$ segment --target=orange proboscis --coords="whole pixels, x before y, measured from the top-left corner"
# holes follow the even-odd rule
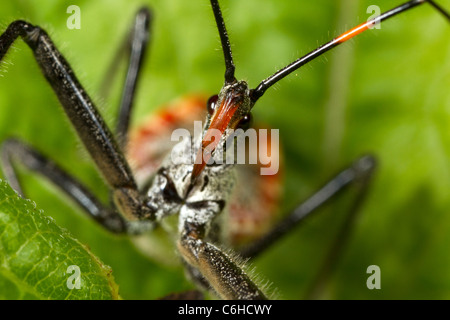
[[[230,101],[224,100],[219,107],[216,113],[211,120],[211,123],[203,139],[201,149],[199,149],[193,169],[192,174],[192,178],[195,179],[199,176],[212,156],[212,153],[218,144],[220,140],[214,134],[213,129],[219,130],[222,135],[229,126],[234,114],[238,108],[238,105],[233,103]]]

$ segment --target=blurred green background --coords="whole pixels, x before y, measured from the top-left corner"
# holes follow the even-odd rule
[[[379,165],[370,193],[350,236],[348,246],[319,298],[342,299],[449,299],[450,292],[450,25],[429,6],[424,5],[382,24],[380,30],[366,32],[295,73],[266,92],[254,110],[254,118],[278,129],[285,153],[285,195],[281,209],[287,212],[359,156],[369,152],[377,156]],[[26,19],[45,28],[66,57],[110,124],[114,121],[125,65],[107,97],[100,95],[102,79],[138,8],[144,4],[154,9],[153,38],[138,95],[133,124],[162,104],[190,93],[216,94],[223,82],[224,63],[209,1],[153,0],[112,1],[8,0],[0,4],[0,26],[4,29],[14,19]],[[229,0],[221,2],[233,48],[238,78],[247,79],[252,87],[281,67],[368,18],[367,7],[375,3],[384,11],[400,4],[400,0],[318,0],[314,1]],[[20,137],[46,153],[104,198],[107,190],[69,125],[54,95],[40,73],[27,46],[18,40],[0,69],[0,141],[12,136]],[[87,218],[66,198],[40,178],[22,171],[22,176],[28,196],[60,225],[68,229],[111,267],[124,299],[151,299],[192,287],[179,268],[170,268],[141,256],[128,239],[111,236]],[[298,299],[304,297],[352,200],[349,194],[322,209],[320,213],[282,240],[254,262],[259,274],[272,282],[284,299]],[[81,30],[68,30],[66,9],[71,3],[81,7]],[[374,264],[381,268],[381,290],[368,290],[366,268]],[[448,1],[439,1],[450,10]]]

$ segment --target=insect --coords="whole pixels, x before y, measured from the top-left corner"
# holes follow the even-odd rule
[[[416,8],[415,10],[417,10]]]

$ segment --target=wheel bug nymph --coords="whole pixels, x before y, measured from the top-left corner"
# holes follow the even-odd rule
[[[21,188],[12,165],[14,160],[45,176],[63,190],[93,218],[112,232],[139,235],[139,241],[145,241],[145,234],[160,225],[164,225],[169,216],[178,216],[174,241],[189,275],[202,290],[210,290],[221,298],[234,299],[265,299],[269,294],[248,275],[240,262],[235,261],[235,257],[253,258],[300,222],[318,207],[339,192],[355,182],[362,185],[360,193],[363,195],[374,167],[374,159],[368,156],[360,158],[354,165],[342,171],[320,190],[260,238],[231,254],[221,249],[222,238],[219,232],[225,210],[230,209],[229,199],[232,192],[235,166],[223,165],[207,165],[209,155],[218,148],[218,141],[210,142],[210,129],[217,129],[225,135],[221,138],[227,140],[227,129],[233,129],[245,125],[255,104],[269,88],[295,70],[356,35],[366,30],[376,22],[383,21],[423,4],[427,4],[436,8],[448,18],[448,14],[433,1],[417,0],[410,1],[384,13],[377,18],[348,31],[277,72],[252,89],[245,81],[238,81],[235,77],[230,42],[217,0],[210,0],[219,32],[226,66],[224,86],[217,96],[209,100],[207,106],[209,110],[202,140],[197,146],[197,164],[174,165],[167,157],[157,169],[144,163],[144,176],[138,184],[122,152],[128,143],[127,134],[134,94],[147,41],[151,16],[145,8],[138,13],[132,35],[129,71],[121,104],[118,124],[116,128],[117,140],[108,128],[89,97],[76,78],[71,68],[42,29],[24,21],[13,21],[0,38],[0,60],[19,35],[29,45],[43,73],[55,92],[75,129],[112,191],[113,207],[106,206],[95,198],[90,191],[37,151],[18,140],[9,140],[3,143],[2,156],[4,173],[12,186],[20,192]],[[134,142],[138,152],[142,145],[131,140],[130,155],[136,163],[138,156],[132,156]],[[141,131],[140,139],[145,138]]]

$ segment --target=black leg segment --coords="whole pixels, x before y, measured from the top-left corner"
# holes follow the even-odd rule
[[[85,187],[78,181],[69,175],[56,164],[31,147],[16,139],[9,139],[2,144],[0,153],[3,171],[6,179],[14,189],[24,196],[20,183],[14,168],[14,163],[19,162],[28,169],[40,174],[54,184],[80,206],[88,215],[110,231],[116,233],[121,233],[126,231],[126,224],[124,220],[117,211],[104,205]]]
[[[253,258],[257,256],[283,236],[293,229],[319,208],[324,204],[351,185],[357,183],[363,183],[364,187],[368,182],[370,177],[374,171],[376,166],[375,158],[371,156],[364,156],[356,161],[352,166],[342,171],[318,191],[299,206],[290,214],[282,220],[270,231],[260,239],[251,244],[240,252],[241,256],[248,258]],[[363,199],[358,197],[357,204]]]
[[[56,94],[67,115],[75,128],[78,135],[96,164],[108,184],[113,190],[113,198],[120,211],[127,219],[136,220],[145,218],[154,219],[153,214],[145,204],[145,200],[140,195],[130,169],[116,141],[88,95],[79,82],[69,64],[57,49],[45,31],[24,21],[19,20],[10,24],[6,31],[0,37],[0,60],[2,60],[8,49],[20,35],[32,50],[36,60],[44,75]]]
[[[151,12],[146,8],[142,8],[136,15],[133,28],[127,40],[127,53],[129,56],[128,68],[121,100],[116,130],[119,143],[122,148],[126,145],[131,113],[134,102],[135,94],[146,51],[149,38],[151,19]]]

